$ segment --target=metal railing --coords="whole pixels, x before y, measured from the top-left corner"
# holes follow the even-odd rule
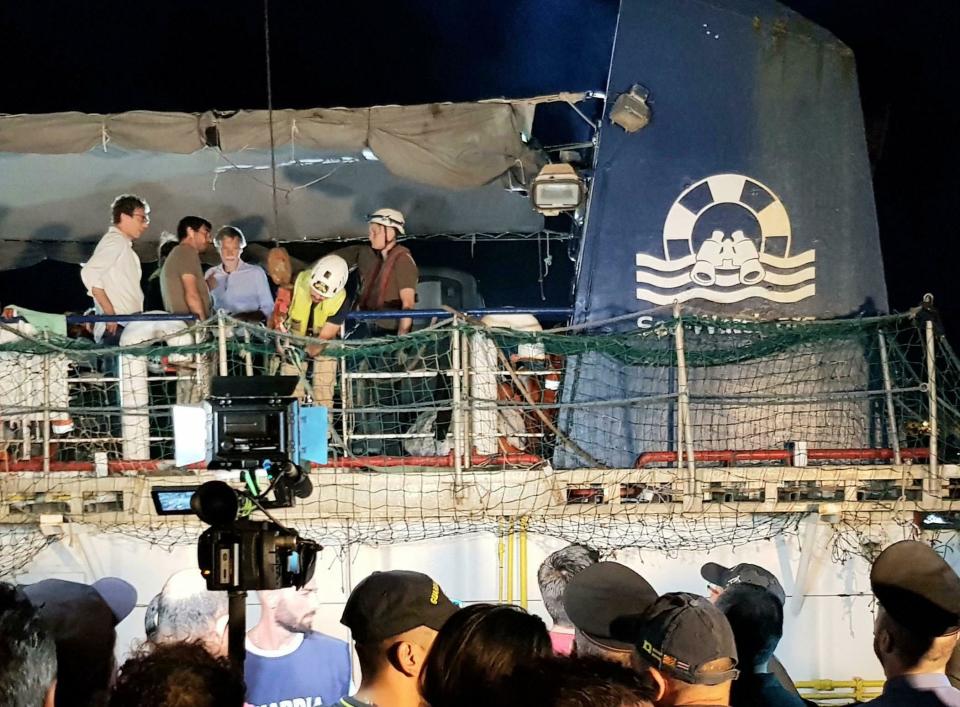
[[[828,705],[862,703],[877,698],[882,692],[884,680],[865,680],[855,676],[852,680],[842,681],[824,679],[794,682],[802,698],[822,704]]]
[[[715,464],[783,464],[797,471],[777,481],[801,486],[811,475],[804,470],[810,461],[901,467],[903,462],[926,461],[925,465],[914,464],[909,474],[888,474],[890,481],[900,478],[899,499],[906,497],[906,484],[921,479],[920,500],[928,510],[942,507],[946,478],[938,465],[938,401],[937,340],[930,320],[922,326],[926,380],[914,387],[896,387],[886,337],[879,332],[879,388],[804,396],[815,402],[830,395],[873,396],[884,412],[888,445],[868,448],[793,450],[704,448],[690,409],[699,402],[688,379],[688,353],[683,312],[677,306],[671,327],[663,331],[672,349],[673,389],[639,397],[608,400],[563,400],[560,381],[552,381],[558,398],[548,405],[530,399],[517,380],[567,376],[570,371],[531,366],[519,372],[475,319],[488,314],[532,314],[543,319],[568,318],[569,308],[497,308],[459,313],[447,309],[385,312],[355,312],[349,316],[356,320],[397,318],[444,319],[448,324],[417,335],[438,343],[435,355],[413,369],[359,369],[348,364],[350,354],[365,345],[352,339],[339,343],[339,404],[334,410],[341,449],[336,463],[344,467],[447,467],[458,477],[466,469],[486,466],[550,464],[557,445],[567,445],[579,454],[576,432],[543,412],[655,403],[669,406],[671,423],[660,448],[639,454],[634,465],[645,489],[573,489],[567,496],[573,504],[617,497],[624,502],[646,502],[653,498],[682,498],[686,510],[697,512],[710,500],[736,498],[744,487],[741,500],[758,500],[758,511],[784,500],[781,487],[771,487],[759,469],[724,477]],[[17,422],[2,429],[8,435],[0,441],[0,462],[12,469],[44,471],[101,468],[106,453],[108,468],[151,468],[172,457],[171,431],[155,424],[138,438],[142,457],[119,430],[125,418],[167,419],[172,404],[183,400],[167,391],[159,401],[151,388],[148,402],[137,408],[126,404],[124,358],[141,359],[143,351],[130,355],[122,348],[95,350],[96,368],[81,371],[76,359],[59,359],[56,348],[39,359],[39,393],[27,410],[0,405],[0,419]],[[221,316],[192,326],[206,337],[208,352],[192,354],[193,365],[142,377],[142,382],[157,389],[191,383],[199,389],[212,368],[224,373],[237,349],[243,352],[242,374],[259,373],[250,354],[251,336],[280,337]],[[409,442],[429,440],[436,432],[412,429],[409,423],[389,429],[364,431],[358,419],[397,412],[418,413],[431,411],[450,415],[444,450],[418,454],[405,449]],[[355,390],[377,381],[435,381],[446,397],[412,401],[407,405],[363,405]],[[904,441],[896,419],[897,397],[907,393],[925,398],[930,432],[925,449]],[[70,316],[69,323],[186,321],[194,318],[167,314],[113,316]],[[391,440],[400,453],[373,455],[351,452],[353,443]],[[73,433],[57,434],[53,429],[60,413],[97,422]],[[839,495],[825,500],[859,501],[857,487],[838,476]],[[98,389],[100,404],[72,404],[72,390]],[[511,384],[516,400],[501,399],[497,394],[498,383]],[[234,326],[241,332],[240,343],[227,344],[226,330]],[[57,399],[52,390],[65,384],[67,405]],[[597,468],[589,453],[582,453],[580,467]],[[587,337],[583,329],[568,332],[571,337]],[[752,401],[733,396],[731,406]],[[0,321],[5,329],[21,320]],[[100,365],[116,357],[115,366]],[[861,477],[874,478],[864,468]]]

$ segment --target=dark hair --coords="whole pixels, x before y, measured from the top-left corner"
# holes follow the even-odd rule
[[[385,644],[392,639],[387,639],[387,641],[380,641],[364,643],[357,642],[353,645],[356,653],[362,677],[364,680],[368,680],[378,674],[383,666],[387,664],[387,658],[385,652]]]
[[[161,244],[158,250],[158,268],[174,248],[178,245],[178,241],[166,241]]]
[[[152,647],[128,659],[120,669],[109,707],[165,707],[169,705],[180,707],[243,707],[246,689],[243,676],[234,669],[227,658],[214,657],[200,643],[176,642]]]
[[[116,224],[120,222],[122,213],[132,217],[136,209],[140,208],[147,212],[149,211],[149,206],[143,198],[132,194],[123,194],[116,197],[111,205],[112,219],[112,223]]]
[[[512,605],[477,604],[458,610],[444,623],[431,648],[420,676],[421,695],[431,707],[451,707],[464,704],[486,702],[485,698],[500,680],[508,676],[518,666],[553,654],[549,635],[542,619]]]
[[[216,248],[219,249],[224,238],[232,238],[239,239],[240,243],[239,245],[240,249],[244,249],[246,247],[247,243],[244,235],[240,229],[231,225],[225,225],[218,230],[214,238],[214,243]]]
[[[583,569],[599,562],[599,555],[597,551],[581,545],[573,544],[554,552],[548,556],[540,566],[538,572],[538,582],[541,594],[546,609],[556,625],[571,626],[571,622],[565,611],[562,600],[564,591],[571,579]]]
[[[179,222],[177,228],[177,240],[182,242],[188,235],[188,229],[198,231],[205,226],[208,230],[212,230],[212,223],[202,217],[194,216],[185,216]]]
[[[783,626],[783,609],[779,600],[765,588],[747,584],[730,584],[716,600],[716,607],[724,613],[733,631],[739,664],[746,670],[767,662],[773,654],[782,636]]]
[[[892,651],[906,667],[915,667],[922,661],[933,646],[936,638],[923,631],[913,630],[897,621],[881,606],[876,631],[884,630],[889,634],[892,644]]]
[[[565,657],[551,656],[520,666],[499,686],[497,704],[517,707],[535,705],[547,707],[630,707],[645,703],[652,704],[658,694],[658,688],[649,671],[638,672],[626,666],[597,657]]]
[[[46,694],[56,677],[57,664],[55,643],[45,630],[38,611],[21,591],[12,585],[0,582],[0,703],[6,707],[36,707],[43,704]]]

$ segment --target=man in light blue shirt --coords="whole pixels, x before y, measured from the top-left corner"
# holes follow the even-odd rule
[[[266,274],[261,267],[243,261],[241,256],[246,243],[244,235],[238,228],[229,225],[221,227],[215,237],[214,242],[221,259],[221,264],[210,269],[205,277],[213,300],[215,310],[222,310],[238,318],[258,322],[265,322],[272,313],[274,305]]]

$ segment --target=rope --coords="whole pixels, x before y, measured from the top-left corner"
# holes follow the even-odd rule
[[[275,246],[279,237],[278,191],[277,186],[276,163],[273,111],[272,78],[270,42],[269,7],[269,0],[264,0],[264,27],[266,82],[270,151],[273,219],[273,227]]]

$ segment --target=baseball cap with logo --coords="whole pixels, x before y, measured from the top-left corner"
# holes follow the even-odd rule
[[[350,629],[355,641],[359,643],[370,643],[380,641],[423,625],[438,631],[457,609],[433,579],[419,572],[393,570],[382,572],[375,572],[360,582],[348,598],[340,622]]]
[[[656,668],[684,682],[693,684],[716,685],[736,679],[740,671],[736,670],[737,654],[733,632],[725,616],[706,598],[686,593],[668,593],[660,597],[642,614],[618,618],[613,622],[612,631],[616,639],[632,642],[641,658]],[[731,660],[731,668],[720,671],[704,670],[707,664],[724,658]]]
[[[606,561],[589,566],[575,575],[564,590],[563,603],[568,616],[576,629],[601,646],[617,650],[632,649],[633,643],[618,640],[611,635],[611,625],[618,617],[641,614],[657,599],[657,593],[647,581],[633,570],[619,563]]]
[[[786,597],[785,591],[777,578],[771,573],[758,565],[747,563],[738,564],[730,568],[711,562],[703,565],[701,569],[701,576],[708,582],[719,587],[724,588],[731,584],[739,583],[757,586],[767,590],[772,594],[784,605]]]

